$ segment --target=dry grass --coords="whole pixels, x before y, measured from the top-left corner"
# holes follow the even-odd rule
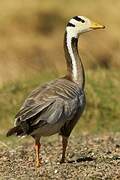
[[[29,74],[34,73],[36,74],[39,71],[50,71],[48,67],[51,67],[51,71],[55,73],[62,74],[65,70],[64,56],[63,45],[63,37],[65,25],[66,21],[71,17],[75,15],[85,15],[93,19],[106,25],[107,27],[105,31],[99,31],[87,34],[82,37],[80,43],[81,55],[84,60],[85,67],[91,68],[95,68],[99,66],[107,68],[116,67],[120,67],[119,54],[120,41],[120,37],[119,30],[120,32],[119,13],[120,3],[118,0],[115,4],[112,0],[100,1],[90,0],[82,1],[84,0],[67,1],[48,1],[50,0],[42,1],[24,0],[20,1],[12,0],[2,0],[0,7],[0,39],[2,43],[0,43],[0,84],[3,84],[5,82],[23,77],[29,76]]]

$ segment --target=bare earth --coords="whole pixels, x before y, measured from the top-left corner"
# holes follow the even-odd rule
[[[120,133],[112,135],[85,135],[78,137],[71,136],[68,147],[67,152],[67,162],[63,164],[59,164],[60,157],[61,153],[61,145],[57,138],[54,140],[50,140],[46,142],[44,138],[43,145],[41,151],[42,156],[43,160],[41,167],[36,169],[34,165],[34,157],[35,159],[33,145],[31,142],[26,143],[26,142],[18,146],[13,149],[9,147],[1,146],[0,149],[0,179],[7,180],[7,179],[33,180],[33,179],[38,180],[38,179],[43,180],[51,180],[49,179],[58,180],[56,179],[63,180],[88,180],[90,179],[95,180],[99,179],[99,180],[103,179],[108,180],[120,179]]]

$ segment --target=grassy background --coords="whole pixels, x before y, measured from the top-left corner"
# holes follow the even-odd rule
[[[86,89],[87,103],[86,110],[83,115],[80,122],[79,122],[74,130],[78,133],[83,132],[81,133],[88,132],[95,133],[100,132],[104,133],[105,132],[115,132],[120,131],[119,121],[120,113],[119,108],[120,110],[120,103],[119,99],[120,95],[119,90],[119,83],[120,71],[119,73],[114,70],[109,71],[107,70],[99,69],[94,71],[92,70],[88,70],[87,72],[86,83]],[[51,74],[38,74],[31,78],[23,81],[19,80],[14,83],[10,83],[2,87],[0,91],[0,125],[1,123],[0,130],[1,134],[3,134],[7,131],[8,127],[14,126],[13,125],[13,121],[15,113],[19,110],[21,104],[29,92],[33,89],[38,85],[43,83],[45,81],[50,80],[57,77],[56,75],[49,73]]]
[[[106,30],[102,31],[96,31],[82,35],[79,42],[80,53],[83,60],[86,72],[86,85],[87,105],[86,110],[79,124],[75,129],[76,133],[80,130],[83,132],[104,132],[108,131],[113,132],[120,131],[119,121],[120,115],[120,92],[119,94],[120,86],[120,55],[119,51],[120,47],[120,24],[119,15],[120,1],[106,0],[97,1],[93,0],[73,0],[49,1],[50,0],[43,1],[35,0],[37,1],[29,0],[1,0],[0,5],[0,82],[0,130],[1,134],[5,133],[7,129],[13,125],[14,117],[24,99],[31,90],[38,85],[58,77],[64,74],[66,70],[63,47],[63,38],[65,25],[69,18],[76,15],[84,15],[102,24],[106,25]]]

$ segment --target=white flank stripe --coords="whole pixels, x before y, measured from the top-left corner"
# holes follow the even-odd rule
[[[67,43],[66,41],[68,49],[72,62],[71,61],[72,65],[73,69],[72,67],[73,72],[73,76],[74,80],[77,80],[77,72],[78,74],[77,70],[77,66],[73,51],[72,46],[72,38],[77,36],[71,31],[70,33],[70,30],[72,30],[67,28],[67,38],[66,36],[67,40],[66,39]]]

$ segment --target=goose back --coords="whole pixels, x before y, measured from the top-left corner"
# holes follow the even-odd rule
[[[25,101],[22,106],[16,117],[15,125],[20,125],[22,128],[25,134],[33,134],[37,132],[39,132],[40,135],[45,136],[56,133],[60,131],[61,127],[65,125],[65,123],[69,124],[69,122],[73,119],[77,112],[82,111],[83,107],[85,103],[85,98],[84,91],[75,83],[65,78],[61,78],[46,84],[43,86],[39,87],[33,91],[32,92]],[[42,127],[44,127],[43,131],[42,131]],[[39,129],[39,131],[35,130]],[[50,133],[48,131],[49,128]]]

